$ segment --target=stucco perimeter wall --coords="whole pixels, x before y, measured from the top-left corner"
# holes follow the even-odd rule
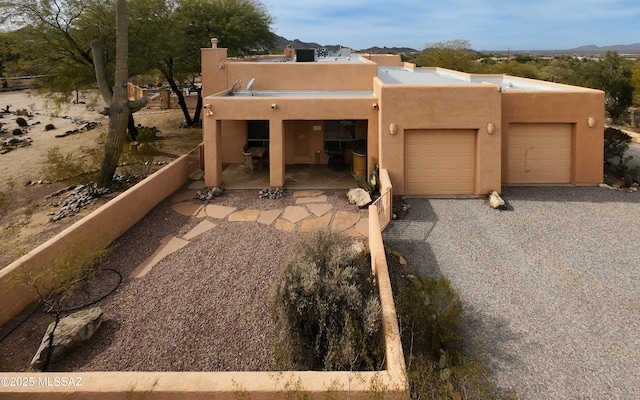
[[[80,248],[86,252],[102,250],[136,223],[160,202],[189,180],[189,155],[184,155],[109,202],[63,231],[45,243],[39,246],[0,271],[0,327],[14,317],[37,298],[34,292],[20,283],[20,274],[28,268],[37,271],[47,266],[48,261],[54,259],[60,255]]]
[[[503,160],[503,166],[507,159],[508,132],[510,124],[517,123],[569,123],[573,125],[572,140],[571,183],[575,185],[596,185],[602,182],[604,152],[603,148],[605,111],[604,106],[604,91],[568,87],[573,91],[507,91],[502,94]],[[506,168],[503,168],[503,180],[506,184]],[[593,127],[589,127],[590,118],[593,123]]]
[[[363,58],[370,60],[374,62],[379,66],[403,66],[403,63],[401,59],[400,55],[384,54],[368,54],[366,55],[362,55]]]
[[[348,91],[371,90],[372,79],[377,76],[377,65],[371,62],[355,63],[291,62],[229,62],[222,71],[226,72],[230,89],[237,80],[241,80],[244,89],[251,79],[255,78],[253,90],[289,90]]]
[[[471,129],[477,131],[476,141],[475,184],[474,195],[479,196],[485,195],[493,190],[500,191],[501,182],[501,95],[497,86],[490,84],[466,85],[386,85],[376,78],[373,91],[380,97],[379,136],[379,156],[380,168],[386,168],[394,185],[394,194],[405,195],[404,176],[405,130],[456,129]],[[397,134],[390,134],[390,124],[397,124]],[[493,123],[493,134],[488,132],[488,125]]]

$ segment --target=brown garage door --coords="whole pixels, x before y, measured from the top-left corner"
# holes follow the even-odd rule
[[[405,135],[405,195],[457,195],[474,194],[476,130],[406,130]]]
[[[526,124],[509,124],[507,151],[507,183],[518,184],[549,183],[570,183],[571,161],[571,136],[572,128],[571,124]]]

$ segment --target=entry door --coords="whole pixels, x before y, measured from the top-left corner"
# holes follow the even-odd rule
[[[310,163],[311,158],[310,145],[310,139],[309,124],[305,121],[298,121],[294,124],[293,145],[293,163]]]

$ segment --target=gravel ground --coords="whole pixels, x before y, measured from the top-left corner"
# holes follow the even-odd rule
[[[406,219],[392,222],[385,232],[385,244],[400,251],[412,265],[418,265],[431,275],[448,277],[459,291],[464,304],[464,336],[469,347],[487,354],[494,370],[495,380],[500,389],[514,390],[521,399],[640,399],[640,266],[637,239],[640,235],[640,194],[619,192],[600,188],[558,187],[507,187],[502,194],[510,209],[502,212],[491,209],[484,199],[405,199],[412,206]]]
[[[217,227],[191,240],[187,246],[163,259],[144,278],[128,279],[134,268],[151,255],[167,235],[182,236],[203,220],[180,215],[171,209],[171,200],[166,200],[120,238],[115,249],[105,260],[103,267],[117,270],[123,277],[123,282],[114,293],[98,304],[104,309],[105,321],[88,344],[51,366],[53,371],[239,371],[268,370],[272,359],[272,326],[269,304],[269,288],[298,233],[286,233],[257,222],[230,222],[223,220],[212,220]],[[0,344],[0,370],[19,371],[26,369],[39,344],[46,327],[53,319],[49,316],[37,312]],[[245,209],[282,209],[296,202],[292,194],[277,200],[259,199],[256,190],[234,190],[210,202]],[[335,211],[344,210],[355,211],[354,206],[349,204],[344,190],[324,190]],[[117,281],[114,273],[104,272],[96,292],[104,293],[111,289]],[[15,320],[24,319],[29,310]]]

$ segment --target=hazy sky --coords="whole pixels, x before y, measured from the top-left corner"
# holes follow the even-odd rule
[[[290,40],[299,39],[306,42],[316,42],[322,45],[340,44],[356,49],[360,49],[376,46],[398,47],[403,46],[422,49],[429,43],[458,39],[468,40],[475,50],[507,50],[565,49],[592,44],[600,46],[640,42],[640,0],[394,0],[347,0],[335,1],[313,0],[262,0],[275,21],[273,27],[275,33]]]

